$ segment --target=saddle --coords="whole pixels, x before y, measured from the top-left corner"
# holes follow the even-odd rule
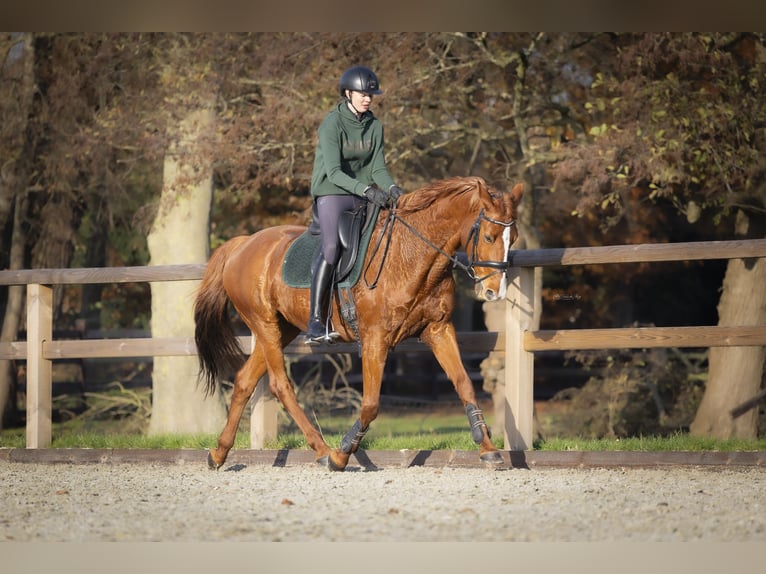
[[[357,338],[359,355],[361,356],[361,347],[355,303],[351,290],[361,275],[365,257],[380,208],[372,204],[366,204],[355,210],[343,212],[339,222],[339,234],[341,246],[341,257],[336,269],[336,276],[334,288],[336,292],[342,320],[351,328]],[[287,250],[282,267],[283,279],[289,287],[309,288],[311,283],[311,272],[312,264],[321,245],[321,239],[315,203],[314,205],[312,222],[308,229],[297,238]]]
[[[363,263],[372,233],[380,208],[372,204],[366,204],[355,210],[343,212],[339,222],[339,235],[341,247],[341,255],[336,270],[336,284],[340,287],[351,287],[356,283],[361,275]],[[283,278],[288,287],[309,288],[311,281],[311,267],[321,243],[319,225],[315,202],[312,213],[312,222],[308,229],[296,239],[286,252],[282,268]]]

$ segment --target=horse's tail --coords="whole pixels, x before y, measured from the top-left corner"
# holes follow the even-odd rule
[[[238,236],[228,241],[214,251],[210,258],[196,296],[194,306],[195,338],[200,368],[199,378],[204,382],[206,395],[213,394],[217,388],[220,376],[237,371],[243,363],[243,354],[235,333],[229,313],[229,299],[223,285],[223,269],[229,257],[248,237]]]

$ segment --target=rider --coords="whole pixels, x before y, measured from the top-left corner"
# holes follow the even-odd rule
[[[381,94],[378,78],[372,70],[363,66],[355,66],[346,70],[340,78],[339,89],[342,101],[331,110],[319,127],[311,185],[311,193],[315,202],[322,244],[312,267],[309,320],[305,343],[316,344],[336,338],[338,334],[329,330],[329,318],[323,319],[323,313],[329,305],[329,295],[340,254],[338,226],[340,215],[345,211],[354,210],[367,200],[383,208],[393,204],[403,192],[394,182],[387,168],[384,155],[384,135],[382,123],[370,111],[373,96]]]

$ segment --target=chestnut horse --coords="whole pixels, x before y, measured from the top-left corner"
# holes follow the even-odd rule
[[[254,335],[254,347],[249,357],[236,373],[231,403],[225,426],[207,460],[213,470],[223,465],[233,444],[240,418],[260,378],[268,372],[269,387],[298,426],[316,455],[316,461],[333,470],[343,470],[378,412],[383,371],[389,350],[408,337],[418,337],[428,345],[454,386],[468,416],[473,439],[479,446],[480,459],[489,464],[500,464],[504,460],[490,439],[490,434],[476,400],[473,385],[461,360],[452,319],[455,285],[452,267],[461,267],[475,282],[475,295],[488,301],[504,298],[510,247],[519,235],[515,223],[524,185],[517,183],[510,192],[491,190],[479,176],[440,180],[401,197],[396,206],[382,213],[372,232],[370,246],[380,243],[380,248],[366,251],[365,269],[377,276],[377,287],[371,288],[362,280],[352,287],[358,318],[358,331],[362,360],[363,388],[360,415],[337,449],[331,449],[299,405],[285,368],[283,350],[307,325],[309,313],[309,289],[289,287],[282,277],[283,260],[289,247],[307,228],[288,225],[267,228],[249,236],[234,237],[212,253],[195,301],[195,337],[202,375],[209,393],[214,392],[219,376],[241,365],[242,355],[228,313],[229,300]],[[331,320],[342,341],[355,341],[355,332],[342,320],[336,296]],[[469,264],[462,263],[455,254],[465,250]]]

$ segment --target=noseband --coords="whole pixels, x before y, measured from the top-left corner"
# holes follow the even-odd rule
[[[467,264],[463,263],[457,256],[451,255],[432,242],[406,221],[397,215],[395,207],[390,209],[382,232],[375,247],[375,253],[379,248],[384,235],[387,239],[382,261],[375,280],[371,284],[367,283],[368,288],[372,289],[376,287],[389,248],[394,222],[398,221],[417,237],[436,251],[448,258],[452,263],[454,268],[458,268],[465,272],[468,277],[476,283],[482,282],[499,273],[506,273],[510,267],[510,251],[504,261],[477,261],[478,253],[479,232],[482,220],[508,229],[516,225],[516,220],[505,222],[485,216],[484,209],[481,210],[469,233],[466,246],[466,252],[468,256]],[[495,269],[486,275],[479,277],[475,267],[483,267]]]

